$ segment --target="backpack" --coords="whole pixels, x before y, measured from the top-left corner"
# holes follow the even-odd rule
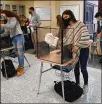
[[[65,80],[64,83],[64,91],[65,97],[65,101],[70,102],[72,102],[76,100],[81,97],[81,96],[83,93],[83,89],[74,82],[68,81],[70,80]],[[62,97],[63,97],[62,90],[62,85],[60,80],[60,82],[56,82],[55,80],[54,90]]]
[[[12,47],[13,46],[12,42],[12,38],[11,40],[10,36],[6,36],[4,37],[0,37],[0,49]]]
[[[5,62],[7,75],[8,78],[13,77],[16,75],[17,71],[16,71],[14,66],[11,60],[6,59]],[[3,77],[6,77],[5,69],[4,65],[4,61],[2,61],[2,69],[1,69]]]

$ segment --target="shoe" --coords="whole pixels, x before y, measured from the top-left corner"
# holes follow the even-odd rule
[[[24,67],[20,67],[20,65],[17,69],[17,76],[20,76],[24,74]]]
[[[83,92],[85,95],[88,91],[88,85],[83,85]]]
[[[20,66],[18,66],[16,70],[19,71]]]

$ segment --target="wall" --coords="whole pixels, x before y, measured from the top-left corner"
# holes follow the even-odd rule
[[[78,2],[74,1],[69,1],[71,0],[67,1],[34,1],[34,7],[40,7],[47,6],[51,7],[51,21],[42,21],[42,26],[47,26],[56,27],[57,26],[56,23],[56,17],[59,13],[60,12],[59,9],[60,5],[72,5],[79,4],[80,6],[80,11],[79,16],[80,14],[80,19],[83,23],[83,14],[84,16],[83,12],[84,8],[84,4],[83,3],[85,2],[81,1],[76,1]]]
[[[25,5],[25,14],[28,18],[29,14],[29,10],[28,12],[29,7],[34,6],[34,1],[29,1],[31,2],[27,1],[23,1],[23,0],[18,1],[14,0],[16,1],[9,1],[11,0],[6,1],[8,0],[4,1],[2,0],[0,1],[6,4],[18,4]]]
[[[51,3],[50,5],[51,2],[47,1],[34,1],[34,7],[47,7],[45,6],[50,7]],[[51,21],[42,21],[41,27],[42,26],[50,26],[51,25]],[[39,4],[39,2],[40,2],[40,3]]]
[[[84,6],[84,2],[82,1],[76,1],[78,2],[74,1],[68,0],[70,1],[57,1],[56,3],[57,11],[56,11],[58,15],[60,11],[59,10],[59,6],[62,5],[72,5],[79,4],[80,6],[80,11],[79,16],[80,14],[80,19],[83,23],[83,16]]]
[[[80,6],[80,11],[79,16],[80,14],[80,20],[83,21],[83,7],[84,9],[83,5],[83,1],[76,1],[78,2],[74,1],[69,1],[71,0],[67,1],[26,1],[22,0],[20,1],[3,1],[4,3],[9,4],[18,4],[25,5],[26,9],[26,12],[25,10],[26,17],[29,17],[29,10],[28,12],[29,7],[33,6],[36,7],[42,7],[46,6],[51,7],[51,21],[42,21],[42,25],[40,26],[47,26],[56,27],[56,15],[60,14],[59,13],[59,9],[60,5],[70,5],[79,4]]]

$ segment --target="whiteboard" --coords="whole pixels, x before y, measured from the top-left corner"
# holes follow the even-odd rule
[[[62,15],[62,13],[66,10],[71,10],[74,14],[77,20],[80,20],[80,6],[78,5],[61,5],[60,8],[60,15]]]
[[[41,20],[51,20],[51,8],[49,7],[36,7],[35,9],[36,13],[40,16]]]

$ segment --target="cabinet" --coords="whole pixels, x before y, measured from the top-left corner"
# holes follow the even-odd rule
[[[18,9],[18,5],[11,5],[11,9],[14,13],[19,14]]]
[[[17,14],[21,17],[23,16],[24,18],[25,14],[25,5],[21,5],[17,4],[18,5],[14,4],[4,4],[4,8],[3,9],[12,11]]]
[[[7,10],[11,10],[11,5],[9,4],[5,4],[4,9]]]

